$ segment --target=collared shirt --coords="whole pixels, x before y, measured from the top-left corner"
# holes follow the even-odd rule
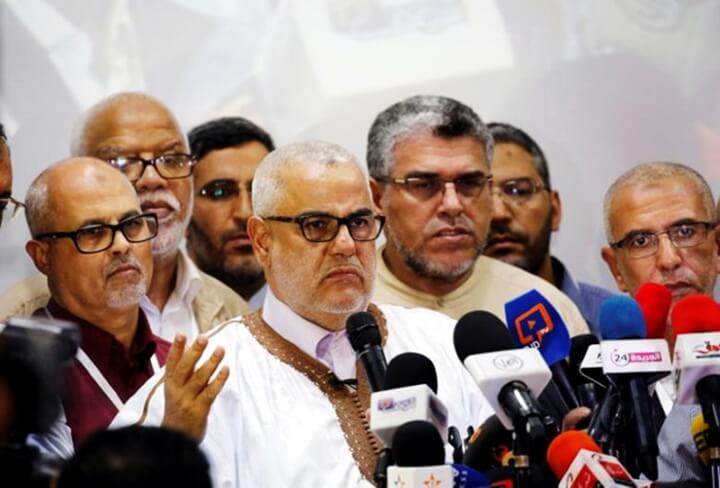
[[[309,356],[319,360],[329,367],[339,379],[344,379],[356,378],[356,355],[349,341],[346,330],[330,331],[324,329],[300,316],[282,302],[268,289],[265,298],[262,313],[265,322],[272,325],[273,329],[286,339],[293,343]]]
[[[165,363],[170,344],[153,335],[142,311],[139,312],[137,330],[128,353],[111,334],[76,316],[51,299],[47,306],[36,311],[35,315],[46,315],[78,324],[81,335],[81,351],[86,355],[102,376],[99,382],[88,369],[76,358],[66,369],[64,377],[64,390],[62,403],[67,424],[70,428],[73,444],[77,445],[90,434],[97,430],[106,428],[115,416],[118,410],[102,387],[100,382],[106,381],[122,403],[126,402],[155,372],[150,361],[155,354],[160,365]]]
[[[263,305],[268,288],[267,282],[253,295],[252,295],[248,301],[248,308],[249,312],[253,312],[259,309]]]
[[[372,302],[401,305],[407,307],[423,307],[438,311],[456,319],[471,311],[478,310],[487,310],[506,322],[505,303],[533,289],[537,290],[556,308],[566,325],[571,336],[588,333],[588,326],[576,305],[561,291],[545,280],[516,267],[486,256],[481,256],[476,260],[471,276],[456,289],[445,295],[438,296],[423,292],[412,287],[399,280],[388,268],[382,255],[384,245],[377,250],[377,280]]]
[[[601,337],[599,326],[599,317],[601,305],[605,300],[613,295],[613,293],[603,288],[582,282],[576,282],[563,264],[557,258],[551,257],[552,263],[553,273],[556,279],[559,284],[559,288],[573,301],[580,311],[589,326],[591,332],[598,337]]]
[[[199,328],[193,310],[193,301],[197,295],[202,285],[202,278],[197,267],[181,249],[178,254],[178,261],[175,285],[165,305],[161,311],[146,295],[141,299],[140,306],[145,313],[154,334],[168,341],[174,340],[176,334],[183,333],[191,340],[199,334]]]

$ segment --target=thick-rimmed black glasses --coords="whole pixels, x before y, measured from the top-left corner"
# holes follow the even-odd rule
[[[127,218],[116,224],[102,224],[86,226],[75,231],[61,232],[50,232],[38,234],[34,238],[38,240],[47,239],[71,238],[79,252],[85,254],[91,254],[103,251],[109,248],[113,245],[116,232],[120,231],[128,242],[139,243],[152,239],[157,235],[158,225],[157,216],[152,213],[146,213]]]
[[[117,168],[125,174],[131,182],[135,182],[141,178],[147,166],[153,166],[157,173],[164,179],[180,179],[188,177],[192,174],[196,161],[192,155],[183,153],[168,153],[149,159],[133,156],[122,156],[106,160],[113,166]]]
[[[691,248],[702,244],[707,238],[709,231],[715,227],[718,223],[710,222],[701,222],[692,221],[688,222],[681,222],[670,226],[663,231],[655,233],[641,232],[631,232],[622,239],[609,244],[612,248],[624,250],[630,259],[637,259],[651,256],[657,253],[659,246],[659,240],[661,235],[667,235],[672,244],[678,248]]]
[[[492,175],[479,172],[475,173],[464,174],[453,179],[444,179],[436,175],[432,175],[412,176],[404,178],[382,177],[374,178],[382,182],[400,185],[410,194],[420,200],[429,200],[441,193],[446,189],[448,183],[453,184],[455,190],[460,196],[471,199],[479,197],[488,184],[492,181]]]
[[[262,218],[266,220],[298,224],[305,239],[311,242],[328,242],[335,239],[342,225],[346,226],[353,240],[362,242],[375,240],[379,237],[385,221],[385,217],[381,215],[363,214],[350,215],[343,218],[325,214],[306,214],[294,217],[280,216],[267,216]]]
[[[21,202],[15,199],[11,196],[6,197],[0,197],[0,226],[5,223],[11,220],[23,209],[25,205]]]

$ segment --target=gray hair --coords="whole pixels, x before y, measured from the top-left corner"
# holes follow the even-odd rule
[[[185,135],[172,112],[159,100],[147,94],[140,92],[121,92],[102,99],[84,112],[76,122],[73,128],[71,142],[70,153],[72,157],[86,156],[89,155],[89,149],[86,145],[85,137],[88,129],[99,116],[114,105],[139,100],[155,105],[166,111],[174,123],[180,135],[186,143]]]
[[[25,209],[24,213],[32,238],[46,230],[47,222],[53,220],[54,215],[52,214],[49,202],[49,195],[47,178],[48,170],[45,170],[33,180],[28,189],[25,196]]]
[[[492,135],[495,145],[503,143],[514,144],[522,148],[530,155],[534,165],[546,189],[551,190],[551,184],[549,170],[547,160],[542,150],[535,140],[523,130],[508,123],[496,122],[492,122],[487,124],[488,129]]]
[[[715,219],[715,203],[711,188],[703,176],[695,170],[683,164],[671,162],[649,162],[635,166],[620,176],[609,188],[605,195],[603,207],[606,238],[611,243],[614,239],[611,228],[610,213],[614,200],[620,190],[631,186],[651,184],[658,181],[672,178],[685,177],[695,185],[698,193],[701,197],[709,219]]]
[[[355,165],[367,179],[367,170],[354,155],[339,145],[320,141],[309,141],[289,144],[279,148],[270,153],[261,161],[254,175],[252,185],[252,198],[253,214],[261,216],[271,215],[281,197],[285,183],[282,178],[283,170],[294,165],[311,165],[332,166],[346,164]]]
[[[474,138],[484,146],[487,162],[491,163],[493,151],[493,140],[489,131],[480,118],[471,108],[456,100],[447,97],[427,95],[418,95],[406,99],[392,105],[380,113],[375,119],[369,131],[367,147],[367,163],[371,177],[383,177],[389,175],[393,160],[392,152],[396,144],[405,138],[421,130],[430,130],[433,135],[446,139],[451,139],[468,136]]]

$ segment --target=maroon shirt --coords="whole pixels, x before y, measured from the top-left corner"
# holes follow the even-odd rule
[[[151,358],[156,353],[159,365],[164,366],[171,343],[153,335],[143,310],[139,310],[138,327],[128,355],[122,345],[109,333],[75,316],[51,299],[47,307],[52,317],[73,322],[79,325],[81,336],[81,348],[92,361],[115,391],[122,402],[126,402],[153,374]],[[82,364],[76,358],[65,370],[63,405],[68,425],[71,430],[73,442],[76,448],[90,433],[107,428],[117,413],[117,409]],[[45,309],[38,309],[34,315],[47,315]]]

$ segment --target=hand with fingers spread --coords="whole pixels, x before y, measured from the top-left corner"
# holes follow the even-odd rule
[[[162,426],[184,432],[200,442],[204,436],[210,407],[228,379],[229,371],[227,366],[222,367],[212,381],[210,380],[224,357],[224,348],[218,347],[206,361],[196,369],[199,360],[207,346],[208,338],[200,335],[186,351],[187,337],[178,333],[167,356],[164,385],[165,393],[165,408]]]

